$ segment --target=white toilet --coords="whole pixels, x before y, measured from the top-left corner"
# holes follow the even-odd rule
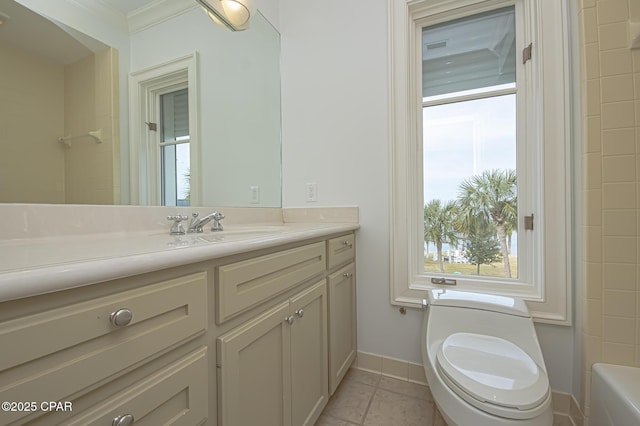
[[[553,422],[550,387],[544,362],[531,317],[524,302],[517,298],[438,288],[428,291],[423,324],[422,358],[427,379],[436,404],[449,426],[487,426],[506,425],[551,426]]]

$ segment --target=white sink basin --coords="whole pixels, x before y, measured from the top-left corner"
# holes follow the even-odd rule
[[[241,226],[230,226],[221,231],[212,232],[209,227],[205,227],[202,233],[187,233],[183,235],[171,235],[163,232],[150,234],[154,239],[159,238],[170,238],[170,242],[166,243],[170,246],[187,246],[205,243],[216,243],[228,241],[234,241],[256,237],[262,237],[266,234],[273,234],[277,235],[291,230],[289,226],[281,225],[243,225]]]

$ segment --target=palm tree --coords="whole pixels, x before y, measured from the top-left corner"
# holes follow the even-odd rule
[[[495,225],[501,248],[504,267],[506,277],[511,277],[511,270],[509,260],[509,252],[507,242],[507,230],[517,228],[517,178],[514,170],[491,170],[464,180],[459,186],[459,202],[461,213],[475,221],[485,221]]]
[[[447,243],[455,246],[458,242],[458,236],[455,225],[458,217],[458,211],[457,204],[453,201],[448,201],[445,205],[439,200],[435,199],[430,201],[424,208],[424,239],[426,243],[433,242],[436,247],[438,260],[438,264],[440,272],[444,272],[442,252],[443,243]]]

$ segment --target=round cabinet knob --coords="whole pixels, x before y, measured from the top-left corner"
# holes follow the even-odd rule
[[[132,320],[133,315],[131,310],[124,308],[115,311],[110,314],[110,322],[115,326],[120,327],[128,325]]]
[[[351,247],[352,245],[348,240],[344,240],[343,243],[344,247],[345,246]]]
[[[302,318],[304,315],[304,311],[303,309],[299,309],[295,311],[295,314],[300,318]]]
[[[129,426],[133,424],[134,422],[134,416],[130,414],[125,414],[127,415],[123,415],[115,417],[112,422],[112,426]]]
[[[292,325],[294,322],[294,317],[292,316],[287,316],[289,317],[285,317],[284,321],[288,323],[290,325]]]

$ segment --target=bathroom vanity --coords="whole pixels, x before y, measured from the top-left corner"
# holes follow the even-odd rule
[[[222,232],[171,236],[166,233],[141,233],[91,237],[39,239],[33,242],[1,242],[0,251],[19,267],[0,273],[0,400],[12,403],[0,412],[0,425],[34,424],[111,425],[145,424],[292,425],[313,424],[356,356],[355,223],[306,223],[232,227]],[[38,250],[54,258],[66,243],[77,248],[70,257],[48,262],[40,255],[40,265],[26,265]]]

